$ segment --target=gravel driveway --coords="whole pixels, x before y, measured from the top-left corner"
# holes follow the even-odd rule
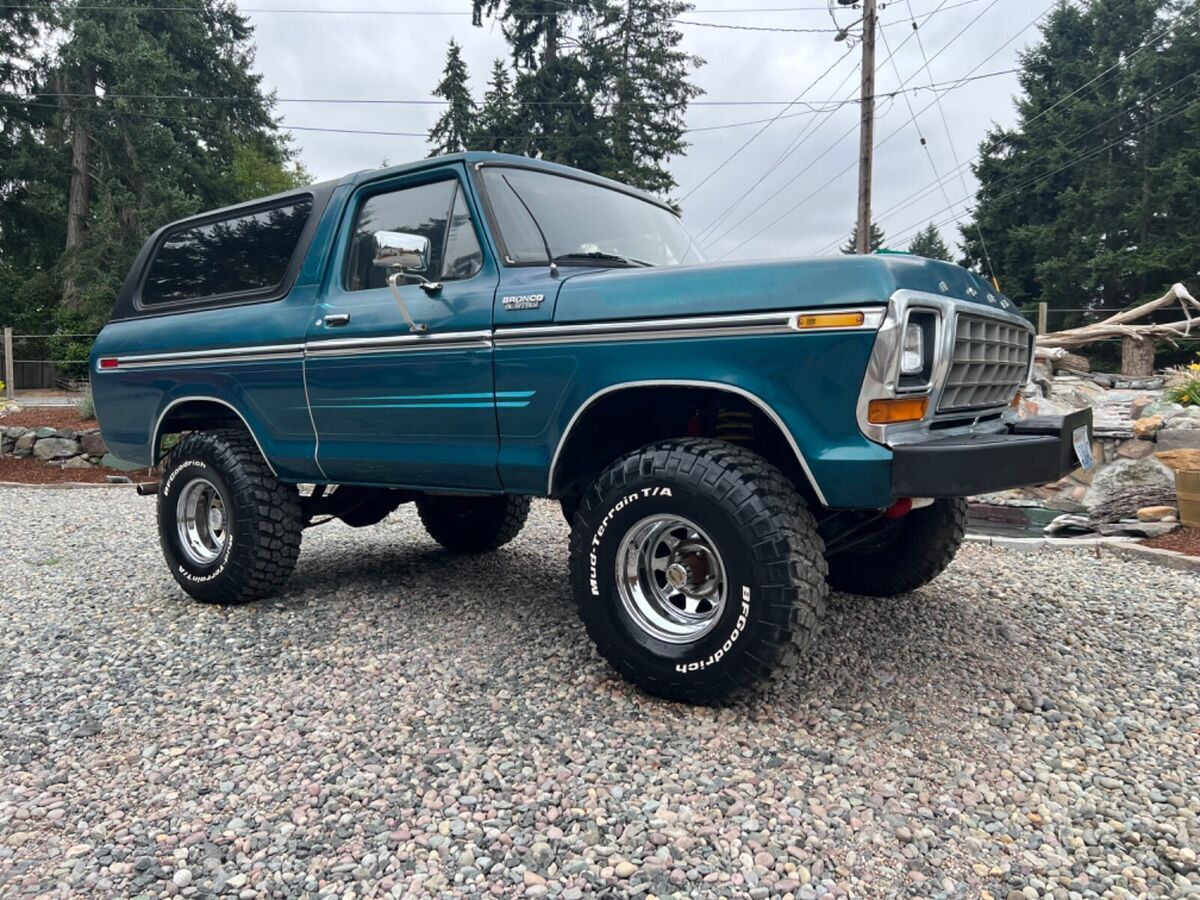
[[[353,530],[336,523],[310,530],[287,596],[244,608],[207,608],[187,600],[163,568],[150,500],[119,489],[3,490],[0,500],[0,896],[376,896],[468,893],[501,896],[989,896],[997,898],[1199,894],[1200,578],[1088,551],[1028,555],[971,545],[929,589],[892,601],[834,596],[823,637],[808,664],[739,706],[718,711],[660,703],[615,679],[591,649],[568,599],[564,526],[555,506],[539,503],[523,536],[497,555],[453,558],[426,538],[409,509],[373,529]]]

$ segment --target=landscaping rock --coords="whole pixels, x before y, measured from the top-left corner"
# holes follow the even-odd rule
[[[43,426],[37,428],[35,431],[36,438],[41,439],[58,436],[57,430],[51,427]]]
[[[101,435],[98,431],[83,432],[79,436],[80,445],[82,452],[91,457],[102,457],[109,451]]]
[[[1134,398],[1130,405],[1130,415],[1134,420],[1142,418],[1146,409],[1158,400],[1156,396],[1148,394],[1141,394]]]
[[[1146,439],[1153,438],[1163,426],[1163,418],[1159,414],[1138,419],[1133,423],[1133,433],[1136,437]]]
[[[1157,449],[1162,451],[1188,449],[1200,449],[1200,427],[1193,428],[1173,428],[1159,432],[1157,436]]]
[[[1133,438],[1120,442],[1116,448],[1116,452],[1119,457],[1129,459],[1142,459],[1152,454],[1156,448],[1155,442]]]
[[[16,440],[13,450],[13,455],[21,457],[31,457],[36,435],[31,431],[24,434]]]
[[[84,456],[76,456],[66,461],[63,465],[63,469],[90,469],[94,467],[92,463],[87,460]]]
[[[75,440],[58,437],[46,437],[36,441],[32,451],[34,456],[43,460],[64,459],[76,455],[79,451],[79,444]]]
[[[1115,523],[1104,523],[1097,526],[1099,533],[1105,536],[1127,536],[1151,538],[1170,533],[1179,527],[1178,522],[1142,522],[1134,520],[1126,520]]]
[[[1136,515],[1137,519],[1144,522],[1149,522],[1160,521],[1175,516],[1177,512],[1174,506],[1161,505],[1159,506],[1149,506],[1138,509]]]
[[[1141,460],[1119,459],[1098,469],[1083,502],[1094,522],[1114,522],[1135,516],[1137,509],[1145,506],[1173,504],[1175,499],[1174,473],[1152,456]]]

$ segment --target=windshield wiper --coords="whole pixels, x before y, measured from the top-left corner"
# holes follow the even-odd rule
[[[583,264],[596,263],[605,263],[614,264],[625,267],[647,267],[653,264],[644,261],[615,254],[597,251],[577,252],[562,254],[553,258],[551,262],[555,264],[566,264],[579,263]]]

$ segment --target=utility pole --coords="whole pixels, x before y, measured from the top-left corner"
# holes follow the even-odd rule
[[[870,253],[871,225],[871,203],[875,98],[875,47],[877,12],[877,0],[864,0],[862,51],[862,63],[859,179],[858,200],[857,240],[856,253],[865,254]]]

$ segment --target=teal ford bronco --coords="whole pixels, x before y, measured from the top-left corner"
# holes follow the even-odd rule
[[[557,499],[570,525],[570,580],[580,614],[601,655],[623,676],[661,697],[717,702],[767,677],[786,650],[812,641],[829,589],[887,596],[915,590],[945,569],[963,540],[967,494],[1056,480],[1088,452],[1090,417],[1017,420],[1014,399],[1032,364],[1033,330],[998,290],[961,267],[905,255],[707,264],[670,205],[617,183],[553,164],[497,154],[467,153],[362,173],[176,222],[157,231],[140,251],[90,359],[95,404],[104,438],[117,457],[161,469],[156,491],[160,540],[170,571],[186,592],[204,602],[237,603],[280,592],[296,563],[304,527],[333,516],[352,526],[372,525],[411,501],[432,538],[453,552],[492,552],[519,534],[534,496]]]

